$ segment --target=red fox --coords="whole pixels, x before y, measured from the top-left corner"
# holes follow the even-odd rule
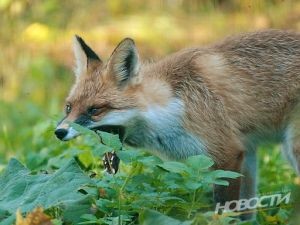
[[[178,160],[194,155],[203,154],[210,156],[215,162],[215,168],[239,172],[243,174],[242,178],[231,180],[229,186],[214,186],[214,197],[216,202],[223,202],[240,199],[248,199],[255,196],[256,176],[256,148],[261,142],[270,140],[283,143],[284,151],[296,170],[300,171],[300,96],[300,34],[288,31],[266,30],[229,37],[218,43],[205,47],[184,49],[156,62],[142,63],[133,39],[125,38],[114,50],[107,63],[103,62],[97,54],[77,35],[74,39],[74,50],[76,61],[76,81],[66,101],[66,117],[58,124],[55,134],[59,139],[67,141],[80,134],[70,126],[68,122],[73,122],[94,130],[118,131],[123,142],[129,145],[150,150],[162,157]]]

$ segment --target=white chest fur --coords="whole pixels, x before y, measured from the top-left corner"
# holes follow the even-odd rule
[[[148,107],[146,111],[139,112],[136,122],[132,123],[133,126],[128,126],[128,135],[126,141],[129,144],[142,147],[155,153],[163,157],[174,159],[180,159],[185,158],[191,155],[201,154],[205,153],[205,147],[200,138],[195,136],[192,134],[187,132],[182,125],[182,119],[184,115],[184,103],[178,99],[174,99],[165,106],[153,105]]]

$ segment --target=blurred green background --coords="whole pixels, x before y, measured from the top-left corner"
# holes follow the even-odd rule
[[[30,169],[37,170],[50,165],[61,165],[61,161],[57,160],[61,154],[72,155],[72,146],[76,146],[81,139],[65,143],[60,142],[54,137],[53,132],[56,123],[63,114],[64,100],[73,81],[72,68],[74,64],[72,49],[72,39],[74,34],[81,35],[103,59],[107,59],[118,42],[125,37],[131,37],[136,41],[141,57],[145,60],[154,60],[185,47],[206,45],[231,34],[268,28],[291,29],[300,32],[300,0],[167,0],[163,1],[155,0],[150,1],[140,0],[109,0],[105,1],[79,0],[70,1],[50,0],[41,1],[35,0],[0,0],[0,172],[5,166],[10,157],[16,157],[25,163]],[[260,193],[271,193],[278,192],[296,185],[300,185],[300,181],[288,164],[281,156],[280,146],[274,145],[261,146],[260,157]],[[278,214],[272,216],[263,212],[259,215],[264,217],[264,221],[278,221]],[[93,160],[88,154],[81,158],[86,160],[86,164]]]
[[[184,47],[199,46],[218,40],[228,35],[248,31],[270,28],[290,29],[300,31],[300,1],[292,0],[170,0],[163,1],[155,0],[150,1],[130,0],[85,1],[79,0],[70,1],[48,0],[44,1],[32,0],[0,0],[0,162],[2,169],[10,157],[15,156],[24,161],[28,166],[33,168],[37,165],[44,165],[50,156],[61,153],[70,144],[57,141],[53,134],[53,128],[63,112],[63,102],[73,81],[72,69],[73,65],[72,40],[74,34],[79,34],[96,50],[103,59],[107,59],[118,42],[125,37],[132,37],[136,42],[141,55],[144,60],[156,59]],[[265,146],[261,154],[261,189],[266,191],[273,188],[272,184],[278,186],[288,183],[300,183],[289,166],[280,156],[279,146]]]

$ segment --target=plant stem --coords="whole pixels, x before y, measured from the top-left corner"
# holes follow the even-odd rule
[[[121,196],[124,189],[127,184],[132,177],[136,172],[137,170],[138,172],[141,166],[137,162],[131,169],[129,174],[126,178],[123,184],[119,190],[118,205],[119,216],[118,217],[118,225],[122,225],[122,222],[120,214],[121,212]]]
[[[193,209],[195,202],[197,190],[194,190],[192,198],[191,206],[189,210],[188,214],[187,218],[188,216],[188,219],[190,219]]]
[[[122,192],[121,188],[119,192],[118,205],[118,225],[122,225],[121,217],[120,213],[121,215],[121,196]]]

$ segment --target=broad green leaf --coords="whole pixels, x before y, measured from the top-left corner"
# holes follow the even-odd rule
[[[98,144],[97,145],[93,147],[92,152],[93,156],[96,157],[103,157],[103,156],[106,152],[110,152],[114,150],[114,149],[108,146],[104,145],[100,143]]]
[[[184,222],[177,220],[153,210],[144,210],[144,212],[140,215],[139,224],[144,225],[154,225],[152,224],[159,225],[188,225],[192,224],[192,221],[184,221]]]
[[[215,170],[211,172],[211,175],[215,178],[230,178],[234,179],[239,177],[242,176],[240,173],[235,172],[231,171],[219,170]]]
[[[151,167],[155,168],[155,166],[162,163],[163,161],[159,158],[155,156],[143,156],[145,157],[141,157],[139,160],[139,162],[140,162],[144,165],[148,167],[148,168]],[[136,151],[138,151],[137,149]]]
[[[83,217],[83,219],[91,221],[94,220],[95,220],[96,222],[97,218],[95,215],[89,214],[85,214],[81,216],[82,219]]]
[[[118,151],[118,153],[117,154],[121,161],[123,161],[125,163],[130,163],[137,160],[138,157],[141,156],[141,152],[140,152],[137,150],[126,150],[122,151]]]
[[[185,183],[186,188],[187,188],[191,190],[196,190],[203,186],[202,182],[190,180],[187,180]]]
[[[89,214],[85,214],[80,217],[85,220],[87,221],[81,222],[78,224],[93,224],[91,225],[99,224],[103,224],[104,222],[105,221],[101,218],[98,219],[95,215]]]
[[[112,209],[115,203],[114,202],[107,199],[100,199],[96,201],[96,204],[99,210],[105,213],[110,213],[111,209],[111,207]]]
[[[64,211],[64,216],[66,221],[77,222],[80,220],[80,214],[88,211],[90,207],[90,197],[92,196],[80,194],[79,190],[85,186],[93,184],[92,180],[83,173],[74,159],[70,160],[65,166],[63,166],[53,174],[42,174],[32,175],[28,169],[15,159],[12,159],[9,163],[7,169],[0,175],[0,211],[6,211],[10,214],[15,214],[16,210],[19,209],[23,212],[27,212],[31,211],[38,206],[41,206],[46,209],[56,206],[61,207]],[[78,205],[82,206],[79,209]]]
[[[219,185],[228,186],[229,184],[229,182],[225,180],[217,179],[211,182],[217,185]]]
[[[108,146],[114,148],[112,149],[117,150],[121,149],[122,145],[122,144],[119,138],[119,135],[116,135],[109,133],[101,131],[97,131],[98,135],[99,133],[104,144]]]
[[[172,161],[165,161],[167,162],[162,162],[164,163],[157,165],[160,167],[168,171],[176,173],[183,173],[188,171],[189,170],[187,166],[183,163]]]
[[[242,175],[236,172],[231,171],[219,170],[213,170],[215,171],[211,171],[204,176],[204,181],[208,183],[210,183],[227,186],[229,185],[229,183],[226,179],[230,178],[231,179],[235,179],[241,176],[243,176]]]
[[[191,166],[193,169],[202,170],[210,168],[214,163],[212,159],[204,155],[197,155],[189,157],[186,161],[187,165]]]
[[[76,130],[82,134],[85,134],[93,136],[96,138],[98,138],[96,133],[93,131],[87,128],[75,123],[70,123],[71,127],[72,127]]]
[[[177,189],[181,189],[185,187],[182,186],[182,182],[180,182],[176,179],[173,179],[171,176],[170,178],[172,179],[165,179],[161,182],[164,183],[165,187],[173,190]],[[172,174],[173,176],[173,174],[181,176],[179,174],[171,173],[168,174]],[[170,177],[168,176],[164,177],[166,178]]]

